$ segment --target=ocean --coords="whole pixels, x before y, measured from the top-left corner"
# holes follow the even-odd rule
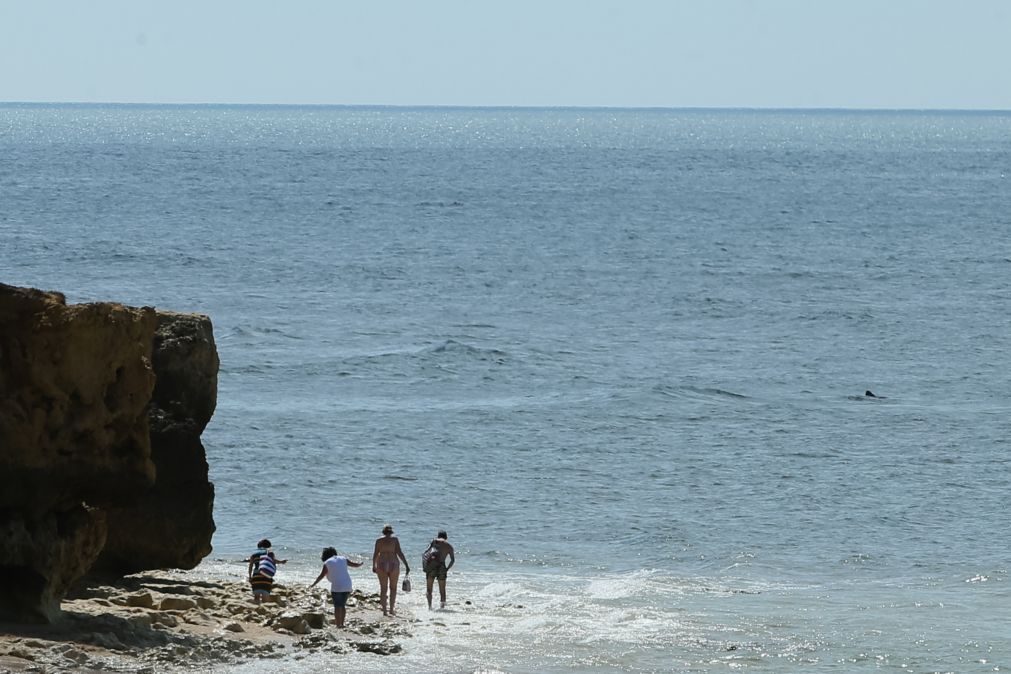
[[[70,302],[114,301],[210,315],[221,360],[217,410],[203,437],[216,490],[214,551],[197,572],[238,579],[255,541],[268,536],[284,558],[278,582],[313,580],[326,544],[367,560],[384,523],[393,523],[412,564],[415,590],[400,601],[417,616],[401,655],[318,656],[275,664],[286,671],[595,672],[991,672],[1011,669],[1008,498],[1011,491],[1011,243],[1011,113],[953,112],[69,105],[2,104],[0,108],[0,282],[65,292]],[[419,556],[437,529],[446,529],[457,552],[446,611],[426,611]],[[357,588],[377,589],[368,567],[355,573]]]

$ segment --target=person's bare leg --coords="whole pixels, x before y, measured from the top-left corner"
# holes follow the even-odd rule
[[[334,609],[334,622],[335,626],[339,627],[341,626],[340,615],[340,609],[336,607]]]
[[[383,615],[388,615],[387,604],[387,600],[390,583],[390,577],[388,573],[381,569],[377,569],[377,575],[380,587],[380,599]]]
[[[431,576],[426,576],[426,595],[429,609],[432,610],[432,601],[434,578]]]
[[[395,606],[398,588],[399,574],[399,567],[389,573],[388,582],[389,580],[389,611],[390,615],[395,615]]]
[[[446,579],[441,577],[438,581],[440,594],[441,604],[441,608],[445,608],[446,604]]]
[[[341,608],[336,610],[337,614],[337,627],[342,628],[345,626],[346,608]]]

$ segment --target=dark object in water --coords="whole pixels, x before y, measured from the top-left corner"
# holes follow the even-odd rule
[[[864,395],[867,397],[871,397],[873,398],[878,397],[872,391],[868,390],[866,390]]]

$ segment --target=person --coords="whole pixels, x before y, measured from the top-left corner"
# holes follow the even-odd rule
[[[346,556],[339,555],[334,547],[327,547],[322,550],[321,559],[324,564],[319,575],[309,588],[315,587],[325,576],[329,579],[331,586],[331,594],[334,605],[334,617],[336,627],[343,628],[345,623],[347,599],[352,592],[353,583],[347,567],[360,567],[363,563],[350,561]]]
[[[277,559],[275,553],[270,549],[272,545],[269,539],[263,539],[257,543],[257,549],[246,561],[248,562],[247,573],[252,590],[254,602],[261,603],[269,598],[272,588],[277,564],[282,564],[288,561]]]
[[[398,538],[393,535],[394,531],[392,525],[386,524],[382,530],[382,536],[375,541],[373,556],[372,570],[378,577],[380,588],[380,602],[384,615],[396,615],[395,608],[400,570],[400,560],[404,562],[405,570],[408,575],[410,571],[409,565],[402,551]],[[387,597],[389,597],[389,611],[387,611]]]
[[[425,565],[426,581],[426,595],[429,609],[432,610],[433,581],[438,580],[440,594],[441,608],[446,608],[446,586],[447,572],[455,563],[455,555],[453,546],[448,541],[448,536],[446,530],[440,530],[436,538],[432,540],[429,547],[434,550],[434,559]],[[448,557],[449,563],[445,563]]]

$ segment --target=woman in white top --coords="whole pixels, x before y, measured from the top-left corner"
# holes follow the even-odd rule
[[[324,577],[328,578],[331,584],[331,594],[334,604],[335,625],[339,628],[344,628],[346,612],[346,602],[352,590],[352,580],[348,571],[348,567],[360,567],[363,563],[351,561],[344,556],[338,554],[335,548],[327,547],[322,551],[321,559],[324,563],[320,574],[310,587],[315,587]]]

